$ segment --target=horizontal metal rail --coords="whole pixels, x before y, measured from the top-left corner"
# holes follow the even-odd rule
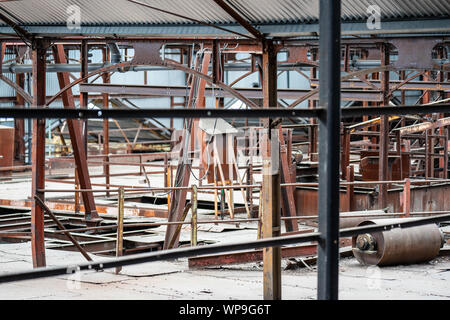
[[[73,273],[84,270],[97,270],[157,261],[181,258],[187,258],[201,255],[222,253],[243,250],[283,246],[315,241],[319,241],[323,235],[318,232],[304,234],[262,239],[252,241],[235,243],[209,245],[193,247],[172,249],[152,252],[120,257],[114,259],[71,265],[52,267],[46,267],[38,268],[28,271],[0,274],[0,283],[4,283],[42,278]],[[446,214],[428,218],[409,219],[403,222],[365,226],[352,228],[340,229],[339,237],[348,237],[357,235],[363,233],[368,233],[386,231],[397,228],[407,228],[434,223],[444,222],[450,220],[450,214]]]
[[[360,214],[340,215],[340,219],[353,218],[401,218],[405,217],[405,213],[386,213],[372,214]],[[259,218],[249,218],[245,219],[240,219],[220,220],[216,219],[202,220],[197,221],[197,224],[232,224],[243,223],[258,222],[262,220]],[[175,221],[171,222],[160,222],[138,223],[125,223],[124,226],[129,228],[134,227],[155,227],[165,225],[178,225],[191,224],[191,221]],[[117,225],[112,224],[102,226],[71,229],[68,231],[73,232],[80,232],[98,230],[102,230],[117,229]],[[429,211],[427,212],[410,212],[409,216],[416,216],[445,214],[449,214],[449,211]],[[313,220],[318,219],[318,216],[291,216],[289,217],[281,217],[281,221],[288,220]],[[63,233],[66,231],[57,230],[53,233]]]
[[[41,119],[46,118],[53,119],[57,118],[76,119],[100,119],[113,118],[117,119],[130,118],[147,118],[151,117],[158,118],[268,118],[319,117],[325,110],[321,108],[309,109],[270,108],[250,109],[172,109],[165,108],[157,109],[139,109],[135,110],[123,109],[103,109],[89,110],[50,108],[32,108],[28,109],[15,107],[17,108],[0,108],[0,117],[7,118],[37,118]],[[342,118],[366,115],[400,115],[417,114],[446,113],[450,112],[450,104],[446,104],[428,105],[424,106],[420,105],[375,107],[364,107],[342,108],[341,113]]]
[[[164,191],[187,190],[192,190],[191,186],[183,187],[157,187],[135,186],[123,186],[125,192],[147,192]],[[340,182],[340,186],[376,185],[383,184],[405,184],[406,180],[393,180],[389,181],[346,181]],[[117,193],[117,190],[105,189],[39,189],[40,192],[59,193],[87,192],[104,193],[104,192]],[[254,184],[250,185],[237,185],[215,186],[198,186],[198,190],[212,190],[252,188],[254,189],[261,188],[262,184]],[[450,183],[450,179],[431,179],[421,180],[410,180],[410,184],[417,184],[417,185],[434,183],[439,184],[446,183]],[[319,183],[281,183],[280,187],[317,187]],[[59,182],[52,179],[51,182]],[[68,183],[70,181],[64,181],[64,183]],[[50,179],[46,180],[50,182]]]

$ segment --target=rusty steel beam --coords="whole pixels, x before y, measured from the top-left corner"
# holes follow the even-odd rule
[[[295,179],[293,179],[290,173],[290,169],[289,165],[291,161],[288,156],[291,154],[288,151],[289,146],[286,144],[285,139],[282,132],[282,128],[280,126],[279,131],[280,152],[281,178],[281,183],[295,183]],[[283,215],[286,217],[291,217],[296,215],[296,211],[294,195],[295,188],[290,186],[281,189],[281,197],[282,201],[281,203]],[[298,231],[298,226],[297,222],[286,218],[285,222],[286,232]]]
[[[254,39],[253,38],[247,35],[233,31],[229,29],[224,28],[212,23],[209,23],[205,22],[189,17],[165,10],[152,6],[151,6],[146,3],[141,2],[133,0],[126,0],[128,1],[154,10],[160,12],[178,17],[184,19],[192,21],[202,25],[209,26],[225,32],[235,34],[245,38],[252,39]]]
[[[32,153],[32,198],[36,197],[45,202],[45,192],[41,191],[45,186],[45,119],[34,119],[33,124]],[[46,90],[46,59],[47,43],[43,41],[37,41],[33,43],[32,59],[33,65],[33,94],[34,100],[33,104],[36,106],[41,106],[45,104]],[[46,266],[44,226],[44,211],[35,199],[32,204],[31,221],[31,229],[32,239],[31,243],[33,263],[34,268]]]
[[[110,84],[90,83],[88,84],[80,84],[80,92],[117,94],[124,94],[150,96],[160,97],[163,96],[169,96],[185,97],[187,88],[184,86],[166,86],[144,85]],[[380,91],[372,90],[363,91],[361,90],[343,90],[341,94],[344,101],[382,101],[382,95]],[[310,95],[309,100],[318,100],[319,96],[317,92],[310,96],[311,89],[278,89],[278,99],[296,99],[300,97]],[[236,88],[235,91],[246,98],[253,99],[263,99],[262,89],[256,88]],[[204,92],[208,97],[213,95],[217,98],[235,97],[232,93],[207,87]]]
[[[190,136],[184,134],[180,143],[181,147],[179,153],[179,158],[180,160],[176,170],[175,185],[183,187],[187,187],[189,184],[192,165],[191,161],[184,156],[189,154],[190,148],[194,143],[192,142],[195,138],[195,134],[192,130],[194,126],[194,119],[190,120],[185,126],[186,131],[190,133]],[[183,216],[183,214],[186,204],[187,192],[184,188],[181,190],[173,190],[170,209],[168,213],[168,222],[180,221]],[[166,231],[163,249],[168,249],[170,245],[176,248],[179,242],[179,234],[176,234],[176,226],[168,225]],[[192,76],[190,86],[191,86],[188,99],[187,107],[192,108],[194,97],[194,93],[197,87],[199,79],[195,76]],[[201,58],[197,56],[194,69],[197,70]],[[190,139],[189,143],[185,140]]]
[[[383,181],[388,180],[389,171],[388,164],[389,138],[389,134],[390,128],[389,123],[389,119],[388,115],[382,115],[380,118],[380,127],[379,150],[379,181]],[[390,101],[389,94],[389,71],[383,71],[381,74],[381,81],[383,93],[383,99],[382,106],[388,106]],[[388,185],[382,183],[379,187],[379,208],[385,208],[387,205],[387,195]],[[381,46],[382,66],[389,65],[390,59],[389,46],[384,44]]]
[[[103,122],[102,134],[103,140],[103,153],[105,156],[104,161],[109,162],[109,119],[104,119]],[[110,167],[107,162],[103,167],[103,172],[105,175],[105,184],[110,185]],[[107,93],[103,93],[102,96],[103,108],[108,109],[109,107],[109,96]],[[108,60],[109,62],[110,54],[107,48],[102,49],[103,60],[105,64]],[[110,74],[105,72],[102,76],[103,83],[106,84],[110,82]],[[109,196],[109,192],[105,195]]]
[[[26,41],[33,42],[34,36],[34,35],[30,33],[19,25],[4,14],[0,11],[0,19],[12,28],[16,33],[24,42]]]
[[[236,252],[238,253],[220,254],[207,256],[188,258],[188,264],[189,268],[194,268],[225,265],[245,263],[261,261],[263,260],[263,250],[250,250],[252,251]],[[281,248],[281,257],[284,258],[313,255],[317,253],[317,244],[311,245],[302,245],[298,246],[288,247]]]
[[[18,161],[22,164],[26,163],[25,162],[25,143],[24,139],[25,135],[25,123],[24,119],[15,119],[14,122],[15,133],[14,136],[14,159]],[[25,80],[25,74],[16,74],[16,83],[20,88],[24,88]],[[18,107],[25,106],[25,100],[20,94],[16,93],[16,104]]]
[[[81,121],[68,119],[67,122],[77,171],[81,189],[91,189],[91,183],[87,163],[87,156],[86,151],[83,145],[83,137],[80,122]],[[100,219],[97,213],[93,194],[90,192],[83,192],[82,194],[84,205],[86,212],[86,220],[95,223]],[[62,96],[64,108],[69,109],[75,109],[75,103],[71,88],[63,92]],[[54,57],[57,63],[67,63],[63,45],[59,44],[52,48]],[[69,75],[66,73],[58,73],[57,75],[60,88],[66,87],[70,82]]]
[[[263,140],[266,144],[266,150],[263,151],[263,162],[262,201],[262,215],[263,227],[262,225],[263,238],[268,238],[280,236],[281,232],[281,222],[280,218],[281,200],[281,189],[280,185],[281,181],[279,163],[279,141],[277,136],[278,130],[272,130],[272,123],[273,119],[264,120],[264,126],[267,131]],[[269,247],[263,249],[263,281],[264,299],[269,300],[280,300],[282,295],[281,290],[281,247]],[[263,41],[262,69],[263,107],[266,108],[277,105],[277,53],[271,41]],[[278,146],[278,150],[272,150],[274,144]],[[272,139],[276,139],[276,143],[271,143]]]
[[[264,40],[265,38],[263,34],[249,23],[247,20],[242,17],[240,13],[239,13],[233,8],[223,0],[212,0],[234,19],[243,27],[256,38],[260,40]]]
[[[440,128],[448,126],[450,126],[450,117],[446,117],[448,118],[442,118],[432,122],[431,121],[413,125],[401,128],[395,129],[395,130],[400,132],[401,135],[410,134],[421,132],[432,129]]]
[[[81,46],[80,55],[81,69],[80,78],[85,79],[80,83],[86,83],[87,81],[86,77],[88,74],[88,44],[86,40],[81,40]],[[83,136],[85,153],[88,154],[88,120],[82,120]],[[88,103],[88,92],[80,92],[80,109],[87,109]],[[70,83],[69,82],[64,84],[66,85]]]
[[[64,235],[73,243],[80,252],[86,259],[88,261],[93,261],[92,259],[87,253],[80,245],[78,242],[70,233],[61,223],[56,216],[45,204],[39,197],[35,196],[34,198],[38,203],[44,211],[48,212],[47,213],[51,218],[60,230],[64,231]]]
[[[405,82],[407,79],[403,81],[397,80],[392,80],[389,85],[390,89],[400,90],[405,91],[413,91],[424,90],[435,91],[450,90],[450,84],[445,82],[419,81],[413,81]],[[372,86],[364,81],[356,79],[349,80],[343,80],[341,89],[369,89],[373,88],[373,85],[380,88],[381,84],[380,80],[373,79],[369,80]],[[320,84],[318,79],[311,79],[311,87],[316,87]]]

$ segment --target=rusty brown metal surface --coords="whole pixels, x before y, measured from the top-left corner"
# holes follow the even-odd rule
[[[278,130],[272,130],[272,122],[276,119],[264,119],[263,121],[266,132],[262,139],[264,147],[262,152],[263,158],[263,178],[261,194],[262,194],[262,234],[263,238],[276,237],[280,235],[281,231],[281,222],[280,218],[281,210],[281,187],[280,189],[281,178],[279,165],[280,161],[279,150],[272,150],[273,147],[270,139],[274,139],[278,143],[274,144],[279,148],[278,144],[279,138],[273,135],[280,133]],[[270,247],[263,249],[263,288],[265,300],[280,300],[282,295],[281,288],[281,247]],[[265,42],[263,47],[262,64],[262,75],[263,103],[264,109],[277,105],[277,53],[272,42]]]
[[[15,129],[13,128],[2,126],[0,124],[0,167],[5,167],[9,168],[13,167],[14,163]],[[0,171],[0,176],[10,176],[12,171]]]
[[[385,181],[392,180],[401,180],[405,178],[409,177],[410,163],[410,159],[409,155],[404,153],[400,156],[396,155],[389,155],[388,160],[387,171],[387,175]],[[360,172],[363,181],[380,181],[379,176],[378,177],[379,172],[380,162],[378,156],[369,155],[373,153],[369,151],[362,151],[361,154],[360,168]]]
[[[357,243],[358,237],[352,237],[352,247],[354,255],[361,264],[368,265],[389,266],[387,265],[407,264],[425,262],[434,258],[438,255],[443,242],[442,234],[436,224],[432,224],[404,229],[393,229],[389,231],[374,233],[370,235],[374,240],[375,246],[367,250],[360,249]],[[370,220],[360,223],[358,226],[374,224],[393,223],[403,221],[408,218],[401,219],[390,219]]]
[[[213,266],[227,265],[244,263],[262,261],[263,259],[263,250],[252,250],[250,251],[240,252],[228,254],[223,254],[213,255],[191,258],[188,259],[189,268],[193,268]],[[284,258],[313,255],[317,253],[317,245],[315,244],[313,245],[305,245],[290,247],[281,248],[281,257]]]
[[[86,259],[88,261],[92,261],[92,259],[87,253],[80,245],[77,241],[70,233],[62,224],[58,219],[55,214],[51,211],[39,197],[35,196],[35,199],[38,203],[47,213],[51,218],[60,230],[63,230],[66,236],[77,248]]]
[[[436,39],[414,39],[403,38],[389,41],[398,49],[398,58],[394,65],[395,67],[400,68],[409,69],[407,68],[420,69],[431,69],[436,65],[432,59],[432,49],[442,40]]]
[[[125,206],[124,210],[125,216],[137,216],[148,217],[167,218],[167,210],[161,209],[151,209],[145,208],[127,207]],[[75,203],[63,202],[47,201],[47,205],[50,209],[54,210],[69,211],[75,212]],[[31,208],[32,204],[32,201],[26,200],[18,200],[0,199],[0,205],[9,206],[26,207]],[[117,214],[117,206],[113,205],[109,206],[103,206],[105,205],[97,207],[99,214]],[[84,207],[82,204],[80,207],[80,211],[84,211]]]
[[[440,183],[427,186],[417,186],[411,187],[410,196],[410,204],[411,202],[410,212],[441,211],[445,211],[450,210],[450,202],[447,200],[450,193],[450,184],[446,183]],[[317,215],[318,202],[317,193],[317,188],[297,187],[295,193],[295,197],[297,212],[297,216],[304,216]],[[378,195],[375,189],[370,188],[363,189],[355,187],[354,198],[354,210],[358,211],[379,209],[377,201]],[[403,212],[402,200],[403,194],[403,187],[397,187],[388,190],[387,197],[387,208],[389,212]],[[347,193],[344,189],[341,189],[340,196],[341,212],[345,212],[346,208],[345,204]]]
[[[280,172],[281,176],[281,183],[294,183],[296,179],[292,179],[289,166],[290,162],[290,152],[288,151],[289,145],[285,140],[281,126],[279,129],[280,153],[280,162],[281,168]],[[294,197],[294,187],[286,187],[281,189],[281,203],[283,216],[288,217],[296,215],[296,211]],[[290,232],[298,230],[298,225],[296,221],[290,220],[285,220],[286,231]]]
[[[383,181],[388,180],[389,170],[389,151],[390,143],[389,134],[390,130],[389,115],[382,115],[380,118],[380,125],[379,130],[380,134],[379,139],[379,165],[378,180]],[[381,86],[383,94],[382,106],[388,106],[390,101],[389,92],[389,85],[390,75],[389,71],[381,72]],[[379,184],[379,195],[378,200],[380,208],[385,208],[387,204],[387,193],[388,185],[384,184]],[[381,45],[381,63],[383,67],[390,64],[390,56],[389,47],[386,45]]]
[[[87,163],[87,155],[84,143],[83,142],[83,135],[80,121],[74,120],[68,120],[67,122],[69,130],[79,181],[82,189],[91,189],[91,183]],[[83,201],[85,206],[86,218],[87,221],[91,221],[95,223],[99,218],[95,205],[94,195],[88,192],[86,193],[82,193]],[[65,55],[63,45],[57,45],[57,47],[53,49],[53,53],[56,63],[67,63],[67,59]],[[75,105],[71,88],[63,92],[62,96],[65,109],[66,108],[75,108]],[[69,85],[70,81],[69,77],[67,73],[58,73],[58,81],[61,89]]]
[[[32,198],[37,197],[45,202],[45,193],[39,190],[45,188],[45,123],[45,119],[35,119],[33,123],[32,154]],[[46,55],[47,43],[42,41],[35,42],[35,48],[32,53],[33,67],[33,89],[34,105],[41,106],[45,104],[46,90]],[[44,210],[34,201],[32,201],[31,224],[32,243],[31,243],[33,263],[33,267],[45,267],[46,263],[44,239]]]

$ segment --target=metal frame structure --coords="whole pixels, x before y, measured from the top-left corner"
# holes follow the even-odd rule
[[[264,25],[257,28],[225,0],[214,0],[215,4],[236,21],[239,26],[224,27],[150,6],[140,1],[129,2],[200,24],[205,28],[214,28],[216,33],[222,32],[221,38],[185,36],[175,38],[165,37],[128,36],[116,37],[114,41],[133,45],[135,52],[134,60],[102,66],[89,73],[88,46],[109,44],[109,37],[91,39],[85,36],[69,36],[62,38],[42,29],[39,33],[32,27],[25,29],[0,12],[0,18],[20,37],[3,38],[4,43],[30,43],[33,54],[33,108],[0,108],[0,117],[11,117],[15,119],[33,119],[33,202],[31,225],[33,264],[38,269],[28,272],[0,275],[0,283],[64,274],[81,270],[110,268],[145,262],[254,248],[263,248],[264,299],[281,299],[281,246],[312,241],[318,242],[318,300],[338,300],[339,238],[366,232],[404,228],[450,220],[449,214],[403,222],[393,225],[380,225],[339,230],[340,186],[340,142],[341,120],[358,116],[380,116],[379,149],[380,206],[385,207],[387,199],[387,179],[389,151],[389,116],[396,115],[450,113],[450,104],[442,103],[423,106],[402,104],[390,107],[393,91],[409,86],[413,91],[415,84],[425,90],[443,91],[447,87],[442,74],[449,69],[448,65],[436,66],[431,59],[422,59],[437,43],[449,41],[444,27],[431,29],[443,31],[443,35],[435,34],[424,39],[415,59],[408,59],[404,53],[411,45],[411,39],[404,36],[376,40],[380,47],[375,49],[380,56],[381,64],[368,69],[350,72],[350,46],[363,44],[372,50],[374,40],[369,38],[358,39],[340,38],[349,33],[347,24],[341,27],[341,0],[320,0],[320,25],[301,27],[319,33],[319,39],[285,39],[266,35]],[[76,183],[80,186],[86,213],[86,224],[94,229],[98,218],[87,163],[87,119],[180,118],[189,119],[185,129],[193,133],[199,118],[223,118],[264,118],[265,140],[285,139],[271,132],[282,132],[279,119],[311,118],[319,120],[311,123],[311,149],[315,155],[319,144],[319,232],[301,235],[281,236],[280,207],[288,211],[287,188],[281,188],[281,184],[289,185],[289,171],[285,160],[280,171],[271,172],[263,164],[263,182],[261,188],[264,198],[262,215],[264,220],[263,239],[244,243],[202,246],[188,249],[174,249],[123,257],[103,262],[92,262],[71,266],[45,268],[44,227],[44,211],[49,212],[45,205],[45,119],[67,119],[77,168]],[[186,109],[143,109],[137,110],[107,109],[109,94],[115,94],[113,85],[109,85],[109,74],[117,70],[144,70],[150,66],[176,69],[186,72],[190,80],[185,88],[166,89],[190,90]],[[319,85],[299,97],[284,109],[278,106],[283,94],[277,90],[277,70],[280,65],[284,68],[301,72],[298,67],[312,68],[314,78],[318,70],[320,74]],[[165,249],[177,245],[179,234],[176,224],[186,213],[185,203],[191,165],[182,163],[177,171],[176,182],[177,189],[173,195],[176,205],[170,207]],[[195,61],[194,69],[160,56],[159,49],[163,50],[170,40],[183,44],[199,42],[209,51]],[[223,54],[236,52],[253,53],[251,71],[230,85],[223,83]],[[248,105],[249,110],[206,109],[202,99],[194,100],[195,87],[200,98],[204,98],[207,82]],[[52,41],[56,42],[53,52],[55,63],[63,65],[52,67],[57,74],[61,91],[47,100],[45,84],[47,70],[46,53]],[[441,71],[441,80],[416,83],[411,82],[418,76],[427,76],[426,72],[413,76],[402,75],[402,79],[395,83],[389,81],[390,72],[401,72],[418,61],[423,63],[413,69]],[[258,71],[261,79],[261,89],[251,91],[232,88],[236,82]],[[81,57],[79,66],[68,66],[64,51],[64,45],[81,44]],[[350,133],[346,136],[343,145],[346,149],[341,174],[351,181],[350,152]],[[87,110],[89,90],[102,93],[104,109]],[[103,136],[106,176],[109,177],[109,134],[108,121],[103,121]],[[339,103],[347,97],[368,103],[378,103],[382,106],[341,108]],[[134,88],[136,94],[161,95],[164,89],[153,87]],[[14,87],[23,100],[30,101],[31,97],[21,89],[23,82],[13,83],[1,77],[8,85]],[[80,95],[80,109],[76,109],[72,89],[78,83],[82,89]],[[397,45],[399,59],[392,65],[389,60],[390,44]],[[277,53],[287,48],[290,55],[285,63],[277,63]],[[81,77],[70,83],[68,67],[81,71]],[[65,109],[48,108],[50,104],[61,97]],[[341,76],[341,45],[345,46],[344,70],[348,74]],[[219,54],[218,49],[224,43],[234,43],[238,49],[227,49]],[[93,76],[102,77],[103,85],[93,85],[86,82]],[[381,80],[369,81],[365,76],[377,73],[381,74]],[[309,109],[295,109],[298,104],[310,100]],[[196,137],[191,133],[186,144],[194,145]],[[340,91],[354,86],[363,90],[353,91]],[[425,94],[423,104],[430,104],[429,95]],[[286,92],[287,97],[298,96],[298,92]],[[261,106],[254,102],[251,98],[262,98]],[[223,95],[217,97],[217,104],[223,103]],[[207,75],[210,61],[212,65],[211,76]],[[428,163],[427,173],[433,170]],[[349,80],[356,76],[360,81]],[[104,61],[109,59],[104,51]],[[108,179],[105,187],[111,187]],[[397,31],[403,28],[394,25]],[[269,149],[266,157],[272,156]],[[240,32],[242,27],[248,34]],[[291,217],[295,218],[291,207]],[[427,149],[428,154],[435,152]]]

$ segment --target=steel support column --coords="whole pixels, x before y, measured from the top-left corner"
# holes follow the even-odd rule
[[[262,181],[263,207],[262,217],[263,225],[263,238],[276,237],[281,234],[281,226],[280,213],[281,201],[279,145],[278,130],[272,130],[272,119],[264,120],[264,126],[267,130],[264,135],[266,145],[263,163],[263,183]],[[281,247],[270,247],[263,249],[263,273],[264,299],[269,300],[281,300]],[[272,42],[266,40],[263,45],[262,66],[263,107],[266,108],[277,106],[277,54]],[[278,146],[278,150],[274,149]]]
[[[25,119],[14,119],[14,126],[15,130],[14,141],[14,160],[22,164],[25,164],[25,143],[24,139],[25,135]],[[25,81],[25,74],[16,74],[16,82],[19,87],[23,89]],[[20,94],[16,93],[16,106],[24,108],[25,106],[25,100]]]
[[[379,181],[384,181],[389,180],[388,173],[389,175],[388,163],[389,141],[389,115],[381,115],[380,120],[379,152]],[[383,99],[382,106],[388,106],[390,101],[389,92],[389,71],[385,71],[381,73],[381,87],[383,94]],[[387,196],[388,184],[380,184],[379,187],[379,199],[378,197],[379,208],[382,209],[386,208],[387,204]],[[381,62],[382,66],[389,65],[389,46],[386,44],[382,44],[381,49]]]
[[[45,202],[45,193],[42,191],[45,187],[45,119],[34,119],[33,124],[32,153],[32,198],[37,197]],[[46,57],[47,43],[42,41],[37,41],[33,43],[32,59],[33,63],[33,105],[40,107],[45,105],[46,93]],[[31,224],[32,242],[31,240],[32,249],[33,267],[42,267],[46,266],[44,235],[44,211],[35,199],[32,205]]]
[[[85,78],[88,73],[88,44],[86,40],[82,40],[81,43],[80,57],[81,67],[81,78]],[[84,120],[82,128],[83,128],[83,140],[85,152],[87,157],[88,151],[88,120]],[[87,109],[88,103],[88,92],[80,92],[80,109]],[[87,83],[87,79],[86,81],[82,81],[82,83]]]
[[[320,0],[320,14],[319,18],[320,24],[319,56],[320,66],[319,72],[320,76],[320,94],[319,105],[326,110],[319,117],[319,202],[318,207],[320,239],[318,243],[318,286],[317,297],[321,300],[338,300],[339,232],[339,182],[340,124],[340,44],[341,28],[340,24],[341,14],[341,0]]]
[[[67,123],[71,140],[74,157],[81,189],[91,189],[91,183],[87,163],[87,155],[83,146],[82,135],[82,129],[80,125],[80,121],[67,119]],[[86,220],[95,223],[95,221],[100,219],[97,213],[93,193],[91,192],[83,192],[82,194],[86,215]],[[58,43],[53,49],[53,53],[56,63],[67,63],[63,45]],[[71,90],[67,90],[62,95],[64,108],[69,109],[75,109],[75,101]],[[66,73],[58,73],[57,75],[60,88],[63,88],[70,83],[69,75]]]
[[[105,182],[108,186],[110,183],[110,177],[109,152],[109,119],[104,119],[103,122],[103,154],[107,157],[103,158],[106,163],[103,167],[103,172],[105,175]],[[103,101],[103,108],[108,109],[109,107],[109,96],[106,92],[102,95]],[[104,48],[102,52],[103,56],[103,62],[105,63],[109,61],[109,53],[108,48]],[[110,74],[105,72],[102,76],[103,83],[110,83]],[[109,196],[109,192],[107,192],[107,196]],[[109,189],[109,187],[106,188]]]

